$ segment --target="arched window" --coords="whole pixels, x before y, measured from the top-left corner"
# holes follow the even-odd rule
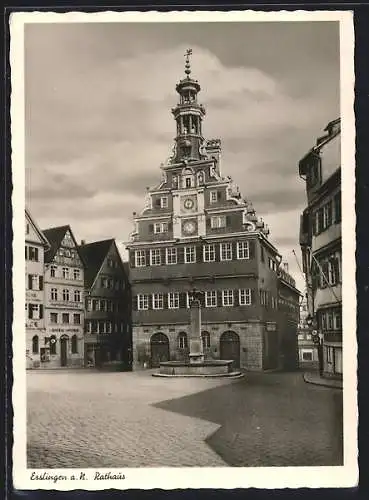
[[[180,332],[178,338],[178,344],[180,349],[187,349],[188,347],[187,334],[184,332]]]
[[[69,291],[68,289],[64,289],[63,292],[63,301],[69,301]]]
[[[39,339],[37,335],[34,335],[32,339],[32,350],[33,354],[37,354],[39,351]]]
[[[80,290],[75,290],[74,293],[74,301],[76,302],[80,302],[81,300],[81,295]]]
[[[50,337],[50,354],[55,355],[56,353],[56,338],[54,335]]]
[[[197,177],[198,185],[200,186],[204,184],[204,173],[205,172],[202,171],[198,172]]]
[[[78,342],[77,335],[73,335],[71,339],[71,348],[72,354],[77,354],[78,352]]]
[[[204,330],[201,334],[202,341],[203,347],[204,350],[210,348],[210,336],[209,332],[205,331]]]

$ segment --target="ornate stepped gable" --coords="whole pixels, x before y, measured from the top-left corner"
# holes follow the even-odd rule
[[[225,177],[221,175],[220,165],[221,161],[221,139],[204,139],[202,132],[202,121],[205,115],[205,107],[198,103],[197,96],[201,89],[198,81],[192,78],[189,57],[192,53],[190,48],[186,53],[185,70],[186,76],[177,84],[176,89],[179,95],[179,103],[171,110],[178,127],[171,156],[160,167],[162,171],[162,180],[158,185],[147,189],[145,206],[140,215],[134,212],[135,228],[131,236],[131,243],[145,241],[149,233],[154,233],[159,241],[190,237],[202,237],[217,233],[261,232],[266,238],[269,234],[269,229],[262,220],[257,217],[252,204],[243,198],[238,187],[229,176]],[[217,214],[226,217],[227,231],[216,227],[217,221],[213,218]],[[150,218],[153,223],[146,224]],[[224,222],[219,220],[219,227]]]

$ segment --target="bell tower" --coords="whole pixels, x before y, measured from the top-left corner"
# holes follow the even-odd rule
[[[197,102],[197,94],[201,89],[197,80],[192,79],[191,75],[190,56],[192,53],[192,49],[187,49],[185,56],[185,72],[186,76],[176,85],[176,89],[179,95],[179,102],[176,107],[172,108],[172,113],[175,119],[177,126],[177,132],[175,140],[176,144],[174,162],[180,162],[185,161],[189,162],[201,159],[200,148],[203,142],[202,129],[202,120],[205,115],[205,108]]]

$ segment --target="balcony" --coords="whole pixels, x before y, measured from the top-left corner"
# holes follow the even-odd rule
[[[341,223],[337,224],[332,224],[329,228],[317,235],[313,237],[312,244],[312,251],[315,252],[320,249],[328,245],[329,243],[341,238]]]
[[[315,308],[316,310],[322,306],[331,304],[333,305],[342,302],[342,285],[338,283],[338,285],[321,289],[316,289],[315,302]]]

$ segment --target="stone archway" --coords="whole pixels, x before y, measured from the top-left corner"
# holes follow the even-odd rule
[[[164,334],[159,332],[151,336],[150,340],[151,354],[151,367],[160,367],[160,362],[169,361],[169,341],[168,337]]]
[[[233,331],[226,331],[221,335],[220,340],[220,359],[229,360],[233,360],[233,368],[240,368],[240,340],[238,335]]]

